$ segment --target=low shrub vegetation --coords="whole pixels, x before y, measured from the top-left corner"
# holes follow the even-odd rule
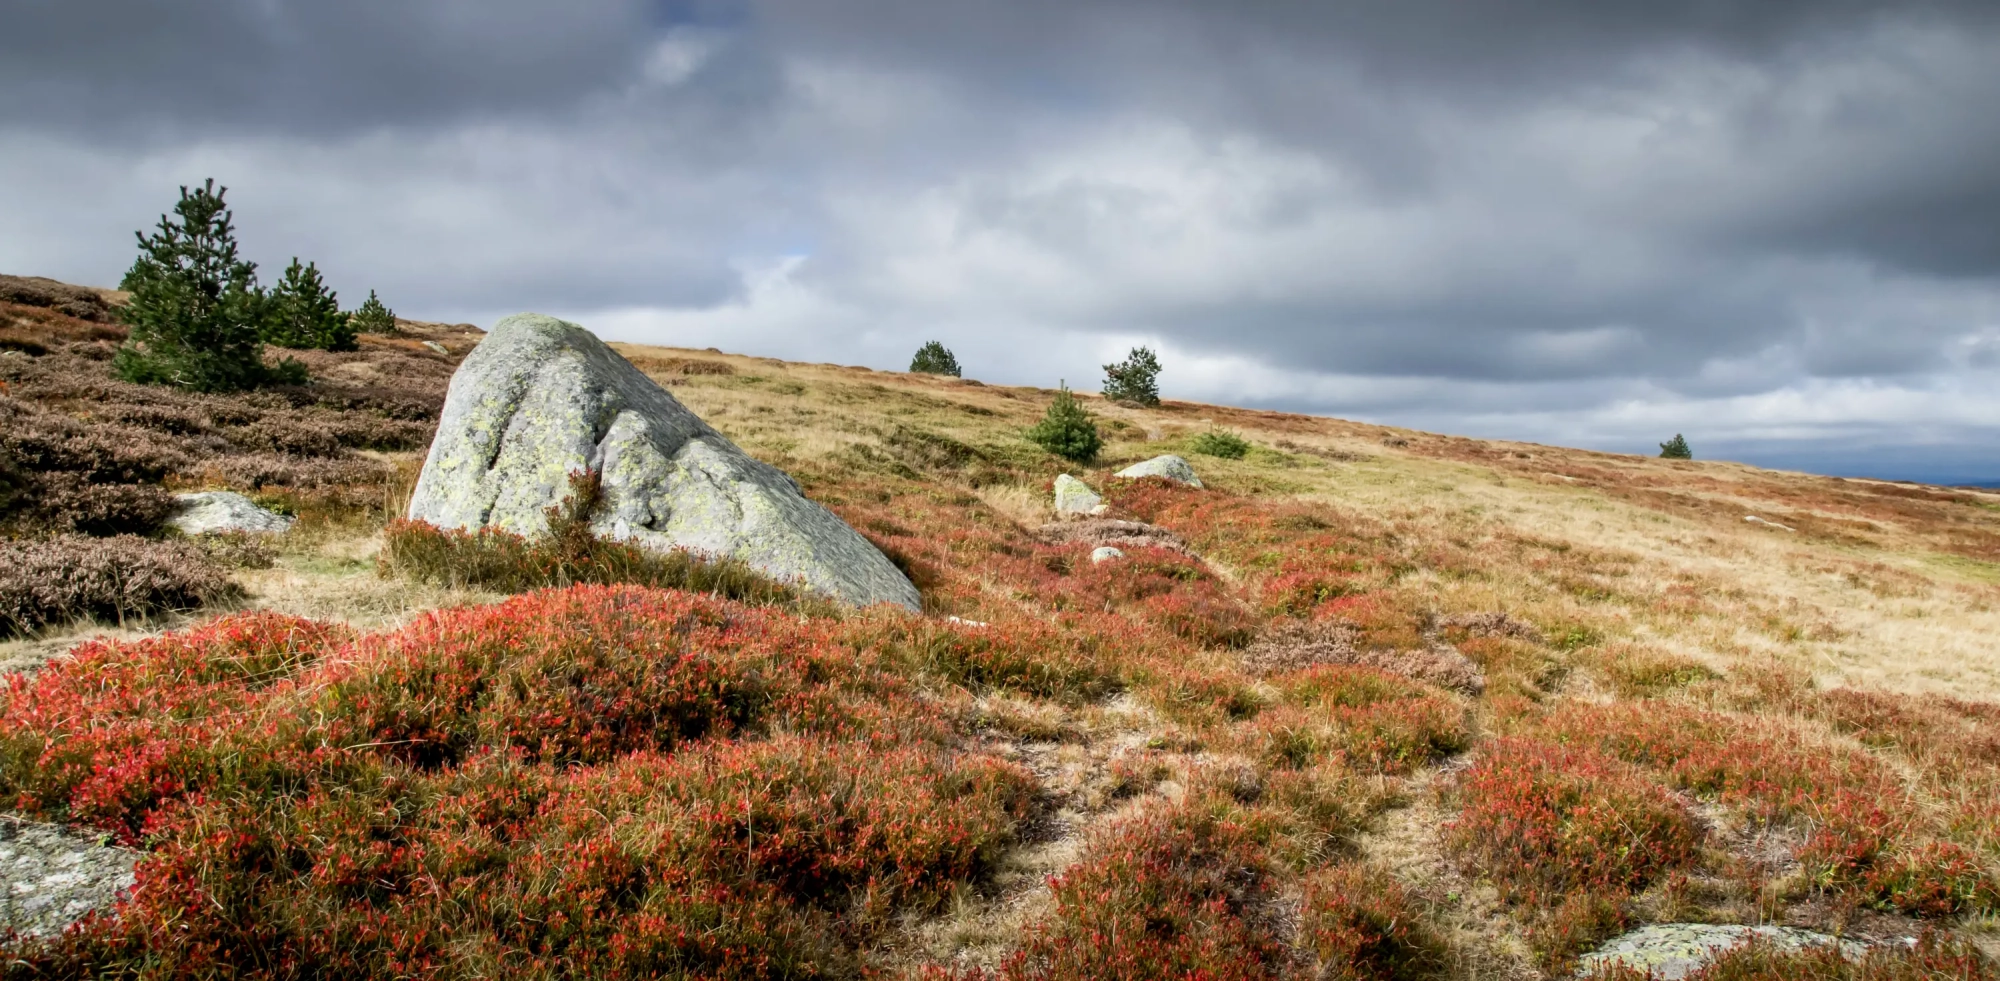
[[[1191,452],[1224,459],[1241,459],[1246,456],[1251,448],[1251,444],[1237,433],[1219,429],[1212,429],[1198,434],[1188,441],[1188,447]]]
[[[166,613],[190,611],[238,598],[242,591],[229,578],[225,567],[196,545],[182,542],[156,541],[134,536],[103,538],[65,535],[36,539],[0,540],[0,639],[90,620],[107,623],[124,623]]]
[[[150,847],[120,914],[44,942],[12,942],[9,971],[18,975],[201,977],[238,973],[356,979],[390,976],[859,977],[863,946],[900,917],[932,909],[990,868],[1025,813],[1033,777],[1011,764],[954,749],[956,720],[835,640],[836,623],[681,593],[586,585],[426,616],[394,632],[362,636],[270,613],[227,618],[199,630],[131,643],[103,642],[9,687],[0,717],[0,786],[26,815],[83,824]]]
[[[425,522],[397,518],[386,527],[377,566],[383,575],[457,587],[473,587],[512,593],[554,586],[623,583],[710,593],[742,601],[766,604],[807,602],[805,590],[761,575],[739,559],[706,556],[686,550],[658,551],[600,537],[592,531],[590,521],[602,497],[596,472],[579,472],[570,478],[571,493],[547,511],[548,532],[530,538],[491,528],[468,531],[438,528]]]

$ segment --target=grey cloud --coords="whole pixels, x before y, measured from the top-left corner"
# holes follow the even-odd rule
[[[578,0],[556,6],[534,0],[345,0],[319,3],[294,0],[10,0],[0,41],[0,124],[54,128],[109,139],[136,129],[166,138],[212,131],[324,133],[392,124],[446,121],[556,109],[633,78],[663,17],[645,0]]]
[[[130,261],[130,234],[170,204],[173,186],[213,174],[232,187],[247,248],[269,266],[296,254],[317,259],[346,297],[376,286],[403,312],[458,318],[529,308],[592,316],[637,332],[657,310],[657,340],[731,344],[724,323],[767,352],[891,363],[900,349],[936,335],[1019,382],[1092,374],[1107,339],[1157,338],[1187,358],[1236,359],[1292,386],[1270,392],[1224,378],[1199,381],[1204,396],[1586,439],[1586,428],[1634,439],[1607,407],[1696,405],[1744,425],[1775,408],[1760,393],[1817,393],[1820,381],[1927,391],[1992,364],[2000,289],[2000,8],[1987,1],[1752,0],[1684,4],[1591,0],[1210,3],[1205,0],[579,0],[381,0],[310,4],[293,0],[12,0],[0,38],[0,269],[109,281]],[[744,273],[807,254],[776,293]],[[1985,430],[1963,421],[1949,445],[1974,446]],[[1846,412],[1879,411],[1849,391]],[[1848,438],[1808,426],[1803,440]]]

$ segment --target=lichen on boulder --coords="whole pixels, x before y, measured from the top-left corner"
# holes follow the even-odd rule
[[[295,520],[262,507],[241,494],[229,490],[176,494],[177,511],[166,523],[187,535],[233,532],[258,533],[283,533],[291,528]]]
[[[33,937],[54,936],[92,911],[111,906],[118,896],[135,885],[134,867],[139,853],[105,844],[96,837],[59,826],[0,817],[0,911],[5,913],[0,928]]]
[[[1196,488],[1203,488],[1202,483],[1187,460],[1177,455],[1166,454],[1137,463],[1113,475],[1119,478],[1133,479],[1156,476],[1178,483]]]
[[[459,367],[451,382],[440,423],[411,501],[407,516],[445,528],[491,527],[527,536],[546,532],[546,510],[567,495],[572,472],[599,470],[604,500],[591,520],[594,529],[606,536],[661,550],[677,548],[740,559],[767,575],[858,606],[887,601],[916,611],[921,597],[905,575],[875,546],[826,508],[808,499],[790,475],[751,457],[587,330],[551,316],[520,314],[503,319]]]
[[[1053,487],[1055,510],[1062,515],[1088,515],[1098,513],[1103,503],[1101,497],[1082,481],[1067,474],[1062,474],[1055,479]]]

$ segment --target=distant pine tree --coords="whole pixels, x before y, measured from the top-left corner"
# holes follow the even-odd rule
[[[1692,459],[1691,450],[1687,442],[1681,434],[1676,434],[1670,441],[1660,444],[1660,457],[1668,459]]]
[[[130,329],[130,337],[113,362],[120,375],[130,381],[178,386],[199,391],[226,391],[250,388],[274,380],[303,381],[303,368],[289,361],[274,371],[263,364],[260,331],[265,305],[256,281],[255,264],[238,257],[232,215],[225,203],[226,188],[216,188],[212,178],[192,192],[183,185],[174,213],[177,221],[162,214],[156,235],[136,234],[141,253],[119,284],[132,295],[118,316]]]
[[[1161,366],[1155,354],[1149,347],[1133,347],[1125,361],[1103,365],[1106,377],[1102,392],[1105,399],[1116,402],[1128,402],[1150,407],[1159,406],[1157,379]]]
[[[396,322],[393,312],[379,300],[374,290],[371,290],[368,299],[358,308],[349,315],[349,321],[355,333],[380,334],[393,334],[396,330]]]
[[[934,340],[926,343],[914,355],[909,371],[913,373],[926,373],[959,377],[961,373],[961,369],[952,352],[943,346],[940,342]]]
[[[269,295],[263,338],[267,343],[295,349],[314,348],[341,351],[356,349],[355,330],[346,313],[340,311],[336,294],[327,288],[313,263],[302,264],[294,257],[281,282]]]
[[[1049,452],[1074,461],[1087,462],[1095,458],[1103,442],[1095,423],[1064,384],[1041,421],[1027,432],[1027,438]]]

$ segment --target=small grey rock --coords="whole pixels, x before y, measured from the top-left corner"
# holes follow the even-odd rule
[[[226,491],[177,494],[180,509],[166,521],[168,525],[188,535],[224,532],[282,533],[293,527],[294,519],[260,507],[242,494]]]
[[[1116,473],[1115,477],[1133,479],[1151,476],[1156,476],[1199,489],[1204,486],[1186,459],[1178,455],[1166,454],[1138,463]]]
[[[137,852],[104,844],[96,837],[55,825],[0,818],[0,912],[4,912],[4,927],[29,936],[54,936],[93,910],[111,905],[123,891],[133,887]]]
[[[860,606],[886,601],[917,611],[922,597],[905,575],[875,546],[827,509],[805,497],[792,477],[744,452],[586,329],[551,317],[524,313],[503,319],[460,364],[450,383],[440,423],[410,503],[408,516],[448,529],[494,527],[525,536],[546,532],[546,510],[569,494],[569,474],[593,468],[600,471],[603,501],[591,522],[598,533],[662,551],[675,548],[740,559],[767,575]]]
[[[1054,482],[1054,500],[1056,511],[1063,515],[1086,515],[1103,506],[1101,497],[1094,492],[1083,482],[1067,474],[1062,474]]]
[[[1810,931],[1790,927],[1684,923],[1649,925],[1612,939],[1597,950],[1580,958],[1577,970],[1579,976],[1616,962],[1646,972],[1661,981],[1677,981],[1700,969],[1722,953],[1756,938],[1785,950],[1838,944],[1841,953],[1849,958],[1860,957],[1867,949],[1861,944]]]
[[[1123,558],[1125,554],[1120,549],[1110,546],[1099,546],[1093,550],[1090,557],[1093,564],[1100,564],[1107,561]]]
[[[441,344],[434,341],[425,340],[421,342],[423,346],[436,353],[441,355],[450,356],[450,350]]]

